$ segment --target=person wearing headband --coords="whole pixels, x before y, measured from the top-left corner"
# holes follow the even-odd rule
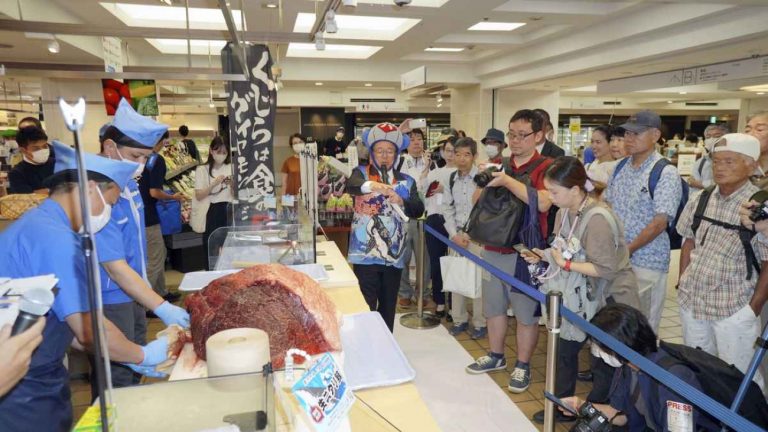
[[[350,235],[348,259],[358,279],[363,296],[372,311],[378,311],[391,331],[393,332],[398,290],[403,267],[407,264],[404,257],[405,245],[408,240],[408,218],[418,218],[423,215],[425,207],[418,193],[416,182],[413,178],[394,169],[397,158],[408,146],[409,140],[397,126],[390,123],[380,123],[368,130],[363,137],[370,154],[370,164],[355,169],[347,182],[347,191],[355,198],[354,213]]]
[[[71,429],[73,417],[69,384],[69,373],[63,363],[70,344],[80,349],[91,349],[95,335],[91,334],[91,314],[88,296],[87,263],[81,235],[83,224],[78,187],[84,187],[91,206],[90,223],[92,230],[97,233],[109,223],[111,210],[138,165],[131,162],[114,161],[91,154],[84,155],[87,172],[86,184],[78,186],[77,164],[74,150],[54,140],[53,144],[57,157],[53,176],[46,180],[46,187],[50,189],[50,196],[37,207],[29,211],[0,234],[0,277],[20,278],[52,274],[58,279],[55,300],[46,318],[42,343],[33,354],[28,372],[0,401],[0,429],[11,432],[22,431],[58,432]],[[104,328],[107,344],[103,348],[113,361],[123,362],[139,373],[155,375],[154,367],[167,359],[168,341],[164,336],[145,346],[132,343],[110,320],[104,319]]]
[[[530,264],[539,264],[542,260],[549,266],[538,277],[542,284],[542,291],[558,290],[564,293],[564,305],[570,308],[569,299],[579,297],[574,307],[584,306],[583,312],[588,320],[601,304],[618,302],[639,308],[637,283],[629,261],[629,254],[621,226],[613,212],[603,204],[590,196],[593,186],[582,163],[576,157],[558,157],[545,172],[544,183],[554,205],[559,207],[555,221],[554,240],[550,248],[545,251],[534,249],[532,253],[523,251],[523,258]],[[565,322],[561,333],[555,389],[555,395],[561,398],[574,395],[578,368],[578,355],[587,336],[579,330],[568,331],[569,323]],[[611,371],[592,361],[594,380],[594,387],[588,398],[591,402],[606,402],[610,386]],[[533,420],[543,424],[543,411],[535,414]],[[556,417],[560,420],[574,420],[561,414]],[[591,295],[585,291],[592,287]]]

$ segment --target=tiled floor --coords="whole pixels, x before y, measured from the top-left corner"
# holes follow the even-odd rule
[[[528,390],[520,394],[514,394],[508,391],[509,372],[499,371],[489,374],[526,416],[531,417],[534,413],[543,409],[543,395],[545,371],[547,334],[545,326],[541,326],[538,344],[531,360],[532,382]],[[682,343],[682,336],[676,296],[675,285],[677,281],[677,254],[673,253],[668,285],[668,290],[661,321],[659,335],[661,339],[671,342]],[[79,418],[90,403],[90,387],[86,379],[74,379],[71,385],[75,419]],[[489,347],[487,338],[475,341],[470,338],[469,334],[465,333],[456,337],[460,344],[475,358],[485,354]],[[511,318],[507,334],[505,352],[508,364],[513,365],[516,359],[515,350],[515,319]],[[166,272],[166,283],[173,291],[177,288],[183,275],[173,270]],[[164,327],[158,319],[152,319],[149,324],[148,335],[150,339]],[[577,382],[576,394],[583,397],[591,390],[591,383]],[[588,363],[588,349],[584,349],[580,354],[580,362],[585,368]],[[556,430],[564,432],[569,428],[559,424]],[[399,308],[398,312],[414,311],[414,308],[403,309]],[[448,322],[443,325],[449,326]]]

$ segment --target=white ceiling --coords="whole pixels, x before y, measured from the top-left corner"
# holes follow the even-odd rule
[[[589,95],[595,92],[569,89],[594,86],[598,80],[625,77],[742,58],[768,53],[768,0],[425,0],[413,2],[439,7],[410,6],[399,9],[388,0],[358,0],[358,8],[341,7],[337,14],[408,19],[403,34],[390,41],[343,28],[326,43],[374,47],[360,60],[313,58],[285,58],[289,42],[313,43],[308,32],[294,32],[297,16],[323,10],[329,0],[281,0],[282,10],[265,8],[266,4],[279,0],[230,0],[231,8],[244,11],[245,28],[254,43],[269,42],[282,67],[285,85],[313,87],[315,81],[323,81],[327,88],[347,87],[364,89],[364,83],[373,83],[375,88],[399,88],[399,74],[424,64],[428,66],[430,83],[452,86],[479,84],[484,88],[558,90],[567,95]],[[206,40],[223,41],[228,37],[221,24],[217,0],[189,0],[190,7],[203,10],[207,23],[192,23],[193,55],[187,59],[185,42],[166,48],[155,39],[186,39],[185,22],[139,22],[110,11],[118,3],[164,7],[160,0],[23,0],[0,0],[0,42],[12,47],[0,49],[0,63],[18,64],[22,72],[9,68],[8,77],[29,79],[23,64],[55,64],[97,66],[102,64],[100,35],[120,35],[127,46],[126,66],[139,69],[172,68],[219,69],[220,62],[214,42],[210,51]],[[751,95],[731,86],[689,89],[685,96],[674,90],[614,95],[610,96],[687,100],[740,97]],[[19,28],[27,31],[60,32],[61,53],[48,53],[46,40],[27,38]],[[485,20],[495,22],[518,22],[527,24],[511,31],[469,31],[469,27]],[[429,47],[464,48],[455,53],[423,51]],[[56,24],[77,24],[76,31]],[[164,49],[173,49],[176,54],[162,54]],[[174,0],[175,7],[183,5],[185,1]],[[140,33],[130,31],[140,25]]]

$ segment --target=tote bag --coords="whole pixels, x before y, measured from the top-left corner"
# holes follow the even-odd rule
[[[459,254],[450,249],[449,254],[440,258],[440,263],[443,280],[443,291],[456,293],[469,298],[476,299],[481,297],[482,273],[482,269],[474,263],[468,259],[458,255]]]
[[[190,217],[189,224],[193,231],[197,233],[204,233],[206,229],[206,220],[207,214],[210,204],[210,200],[208,196],[202,200],[197,200],[194,193],[192,195]],[[196,178],[203,178],[205,188],[210,184],[210,176],[206,165],[200,165],[196,170]]]

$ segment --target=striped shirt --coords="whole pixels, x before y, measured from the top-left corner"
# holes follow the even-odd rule
[[[691,253],[690,263],[680,278],[678,296],[680,307],[692,313],[696,320],[720,320],[730,317],[749,303],[754,292],[759,275],[754,271],[751,279],[747,280],[745,252],[737,231],[714,225],[703,219],[695,235],[695,248]],[[711,194],[703,216],[734,225],[740,225],[739,211],[740,205],[759,189],[747,181],[742,187],[727,197],[721,196],[717,186]],[[692,229],[693,217],[702,192],[699,192],[690,199],[681,215],[677,225],[677,231],[685,238],[694,240],[694,234]],[[761,243],[756,235],[751,242],[758,261],[768,260],[768,245]]]

